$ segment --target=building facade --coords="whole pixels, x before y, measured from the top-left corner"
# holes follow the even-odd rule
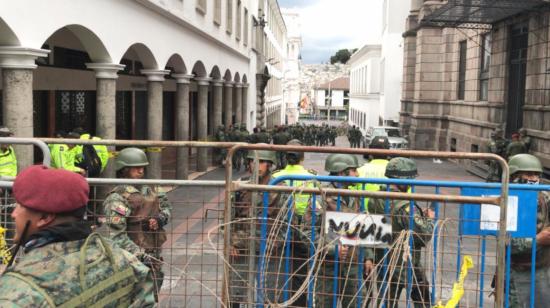
[[[349,117],[348,124],[358,126],[364,134],[369,126],[378,126],[382,120],[381,115],[382,111],[380,101],[380,69],[381,45],[365,45],[353,54],[348,63],[350,66],[350,94]]]
[[[349,99],[350,81],[349,77],[341,77],[330,81],[315,88],[315,104],[316,108],[315,113],[317,118],[330,120],[333,121],[347,121],[348,117]]]
[[[208,140],[218,126],[245,122],[249,129],[256,125],[257,112],[263,112],[263,101],[257,102],[257,90],[262,87],[255,82],[265,74],[264,53],[268,49],[263,38],[270,33],[261,22],[265,12],[264,3],[250,0],[202,0],[192,1],[172,0],[70,1],[36,2],[24,1],[1,1],[0,24],[0,59],[2,102],[2,124],[11,128],[18,137],[53,136],[56,131],[67,131],[80,127],[94,135],[109,139]],[[187,159],[186,151],[178,151],[177,178],[185,178],[187,174]],[[32,150],[20,146],[18,155],[22,166],[33,162]],[[152,177],[160,177],[160,158],[151,153]],[[198,155],[198,170],[205,170],[208,163],[205,155]],[[276,1],[271,1],[269,10],[275,10]]]
[[[299,106],[301,99],[300,83],[301,77],[301,52],[302,42],[300,26],[300,17],[298,13],[292,10],[283,10],[283,15],[288,31],[288,39],[285,64],[284,79],[284,103],[286,107],[286,124],[293,124],[297,122],[299,117]]]
[[[413,0],[407,23],[407,30],[404,34],[405,44],[401,121],[404,130],[408,131],[412,147],[418,149],[475,152],[486,152],[490,134],[496,128],[503,128],[507,137],[524,126],[533,141],[530,152],[540,157],[546,169],[550,167],[550,84],[548,76],[550,44],[548,38],[550,9],[547,1],[532,0],[522,1],[503,0],[498,2],[484,1],[482,6],[474,7],[469,1],[448,2]]]
[[[265,0],[265,16],[267,23],[265,30],[265,65],[270,78],[267,84],[265,97],[266,105],[266,126],[271,129],[276,125],[283,124],[285,120],[286,108],[283,99],[283,82],[285,70],[285,64],[287,44],[287,28],[280,9],[276,0]]]

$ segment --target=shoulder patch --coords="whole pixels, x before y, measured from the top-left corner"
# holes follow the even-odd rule
[[[121,204],[117,204],[114,208],[113,211],[123,216],[126,216],[128,214],[129,210],[127,207]]]

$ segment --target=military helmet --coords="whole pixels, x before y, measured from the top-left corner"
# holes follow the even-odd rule
[[[388,163],[386,167],[385,176],[389,178],[396,178],[409,179],[414,178],[418,176],[417,166],[414,160],[408,158],[402,157],[398,157],[391,159]]]
[[[147,157],[144,151],[140,149],[132,147],[124,149],[120,151],[115,161],[116,171],[118,171],[126,167],[138,167],[150,165],[149,164]]]
[[[375,136],[371,141],[369,145],[369,148],[374,149],[390,149],[390,144],[389,139],[385,136]]]
[[[336,173],[344,171],[349,168],[358,168],[359,166],[358,162],[357,157],[351,154],[343,154],[337,153],[335,154],[331,154],[326,158],[325,163],[325,171],[332,173]]]
[[[529,154],[517,154],[510,158],[509,162],[510,174],[511,176],[518,172],[535,172],[542,173],[543,169],[542,165],[540,161],[536,156]]]
[[[267,150],[254,150],[252,151],[248,151],[247,159],[249,159],[254,160],[257,156],[260,161],[262,160],[267,161],[269,161],[275,165],[277,164],[277,160],[275,152]]]
[[[6,137],[13,136],[13,132],[7,127],[0,127],[0,137]]]

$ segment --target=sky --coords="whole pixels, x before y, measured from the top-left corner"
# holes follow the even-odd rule
[[[359,48],[366,44],[378,43],[382,29],[382,0],[278,0],[280,7],[296,10],[300,15],[302,39],[302,62],[306,64],[329,62],[330,58],[337,50],[345,48]]]

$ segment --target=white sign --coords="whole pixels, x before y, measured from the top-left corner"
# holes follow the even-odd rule
[[[352,213],[332,212],[328,211],[325,216],[325,233],[329,242],[338,239],[342,245],[357,246],[368,246],[387,247],[391,244],[392,238],[392,229],[391,222],[383,215],[358,214]]]
[[[500,206],[489,204],[481,204],[480,225],[481,230],[497,231],[500,218]],[[507,231],[517,231],[518,209],[518,196],[508,196],[507,215]],[[485,196],[488,197],[499,197],[490,195],[492,196]]]

